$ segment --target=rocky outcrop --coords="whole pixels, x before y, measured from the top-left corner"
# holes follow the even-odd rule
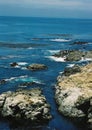
[[[75,74],[71,73],[70,75],[70,71],[69,69],[69,73],[58,77],[58,79],[56,87],[55,98],[58,105],[58,109],[60,113],[61,113],[65,116],[69,117],[74,120],[74,119],[78,121],[83,120],[85,119],[87,124],[88,124],[91,129],[92,127],[92,63],[91,63],[83,67],[81,67]]]
[[[38,70],[42,70],[47,69],[47,66],[43,64],[32,64],[26,67],[28,68],[26,69],[34,71]]]
[[[87,51],[73,50],[63,50],[65,51],[61,51],[53,55],[54,56],[56,57],[60,57],[64,58],[65,61],[79,61],[83,59],[85,60],[87,58],[92,58],[92,51]]]
[[[6,92],[0,95],[0,114],[2,117],[14,120],[20,122],[30,121],[31,123],[35,123],[44,122],[50,119],[51,119],[50,111],[50,107],[48,103],[47,104],[46,99],[42,94],[41,90],[38,88],[34,88],[36,89],[26,90],[19,90],[15,92],[10,92],[12,91]]]
[[[65,68],[63,73],[61,74],[65,76],[71,76],[69,75],[74,74],[80,72],[81,72],[81,67],[80,66],[75,64],[73,67],[67,67]]]

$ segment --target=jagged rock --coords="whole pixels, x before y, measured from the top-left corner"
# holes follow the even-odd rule
[[[0,95],[0,113],[2,117],[7,118],[14,119],[12,120],[19,121],[28,121],[37,123],[42,122],[44,122],[50,119],[51,119],[50,111],[50,107],[48,103],[47,104],[46,99],[42,94],[41,90],[38,88],[34,88],[36,89],[26,90],[19,90],[15,92],[6,92]]]
[[[82,59],[88,58],[92,58],[92,51],[87,51],[73,50],[63,50],[65,51],[61,51],[53,55],[53,56],[58,57],[60,57],[64,58],[65,61],[78,61]]]
[[[34,71],[39,70],[47,69],[47,66],[43,64],[32,64],[28,66],[27,69]]]
[[[55,98],[58,105],[58,108],[59,112],[68,117],[69,117],[74,120],[74,119],[78,121],[79,120],[80,122],[80,120],[82,121],[86,119],[86,121],[90,128],[92,128],[92,63],[89,64],[83,67],[81,67],[81,71],[77,73],[73,74],[70,75],[70,73],[66,76],[59,76],[56,87]]]

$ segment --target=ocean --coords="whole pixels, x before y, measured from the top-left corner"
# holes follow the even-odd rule
[[[79,125],[70,120],[63,116],[58,112],[56,103],[54,98],[55,90],[55,85],[57,80],[57,76],[61,73],[62,73],[65,67],[70,66],[71,66],[77,62],[66,62],[61,58],[54,58],[52,55],[61,50],[74,49],[87,50],[92,50],[92,20],[90,19],[77,19],[45,18],[22,17],[2,17],[4,16],[0,17],[0,80],[5,79],[8,81],[6,84],[1,84],[0,87],[0,93],[8,91],[14,91],[18,89],[28,89],[36,87],[40,87],[42,90],[44,95],[45,95],[48,102],[51,106],[51,113],[54,117],[45,125],[41,125],[34,127],[29,125],[28,130],[87,130],[84,125]],[[28,129],[23,126],[14,126],[10,124],[11,123],[1,118],[0,119],[0,130],[22,130]],[[34,63],[39,63],[44,64],[48,66],[47,70],[33,72],[26,69],[26,66],[31,64]],[[26,82],[33,82],[34,80],[37,84],[31,86],[25,87],[27,86],[20,86],[21,83]],[[75,41],[83,41],[88,42],[88,44],[80,45],[73,45],[71,44]],[[14,68],[9,65],[14,62],[16,62],[20,65]],[[84,64],[88,62],[89,61],[81,61],[77,64]]]

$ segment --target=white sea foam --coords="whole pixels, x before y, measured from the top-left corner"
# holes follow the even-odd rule
[[[54,61],[59,62],[65,62],[65,58],[63,57],[61,57],[49,56],[50,57],[46,57]]]
[[[23,56],[20,55],[16,56],[18,55],[8,55],[7,58],[19,58]]]
[[[19,58],[24,58],[24,57],[20,55],[16,56],[18,55],[9,55],[5,56],[2,56],[0,59],[6,59]]]
[[[92,61],[92,58],[86,58],[82,57],[80,61],[79,60],[79,64],[81,62],[89,61]]]
[[[26,62],[18,62],[16,63],[20,66],[23,66],[29,64]]]
[[[14,68],[21,68],[19,67],[21,66],[18,65],[14,66]]]
[[[55,39],[51,39],[51,41],[58,42],[69,42],[70,40],[57,38]]]
[[[67,67],[71,67],[70,68],[74,66],[76,64],[68,64]]]
[[[27,70],[27,68],[25,67],[21,67],[22,70]]]
[[[29,50],[34,49],[32,47],[28,47],[30,48],[26,48]]]
[[[51,53],[52,54],[57,53],[61,50],[49,50],[47,51]]]
[[[16,77],[12,77],[8,79],[5,79],[5,81],[11,81],[16,79]]]
[[[87,43],[90,44],[92,44],[92,42]]]
[[[63,72],[59,72],[59,74],[63,74]]]
[[[10,79],[5,79],[5,81],[13,81],[13,80],[17,81],[17,79],[26,78],[28,76],[26,75],[24,76],[14,77],[8,78]]]
[[[34,82],[38,84],[43,84],[41,81],[33,77],[23,76],[19,76],[21,77],[17,77],[15,80],[16,82],[20,81],[25,82]]]

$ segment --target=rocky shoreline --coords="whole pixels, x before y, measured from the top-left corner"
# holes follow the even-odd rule
[[[26,90],[18,90],[14,92],[9,91],[4,93],[0,95],[0,116],[4,118],[5,119],[9,119],[12,123],[12,121],[25,122],[23,123],[27,122],[34,123],[32,124],[44,123],[50,120],[52,117],[50,113],[50,106],[47,102],[45,96],[44,97],[40,88],[32,88],[34,89]]]
[[[65,69],[62,75],[58,76],[57,81],[56,89],[55,94],[55,98],[58,105],[58,108],[59,112],[65,116],[77,121],[82,122],[85,120],[85,121],[87,124],[88,128],[92,129],[92,63],[89,64],[82,67],[76,66],[70,69],[69,67],[69,71]]]

